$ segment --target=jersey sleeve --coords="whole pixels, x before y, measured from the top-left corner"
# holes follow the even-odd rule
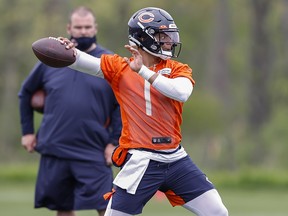
[[[189,79],[192,83],[194,87],[195,84],[195,80],[192,77],[192,68],[190,68],[187,64],[183,64],[175,61],[170,62],[173,64],[173,69],[171,74],[171,78],[181,77],[185,77]]]

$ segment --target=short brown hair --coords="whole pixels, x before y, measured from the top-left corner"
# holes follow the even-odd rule
[[[81,16],[86,16],[88,14],[92,14],[94,18],[94,19],[96,23],[96,17],[94,13],[90,8],[84,6],[80,6],[76,8],[70,13],[69,19],[69,23],[71,23],[71,16],[72,18],[73,14],[77,14]]]

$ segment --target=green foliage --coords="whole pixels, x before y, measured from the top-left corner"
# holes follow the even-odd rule
[[[37,170],[37,165],[36,163],[26,164],[28,163],[22,164],[17,164],[13,163],[15,164],[1,164],[0,169],[0,182],[3,183],[13,183],[11,182],[18,183],[25,183],[23,182],[29,183],[30,181],[30,183],[35,181]]]
[[[217,187],[222,188],[239,188],[252,189],[252,190],[268,188],[271,189],[288,189],[288,174],[280,170],[262,169],[245,168],[234,172],[223,171],[219,171],[215,172],[216,171],[207,172],[209,178]]]
[[[281,167],[288,168],[288,159],[287,155],[288,149],[287,143],[288,137],[287,129],[288,115],[288,110],[281,107],[280,107],[273,112],[275,112],[272,116],[271,120],[265,125],[264,126],[262,131],[261,132],[261,136],[263,140],[263,146],[267,149],[267,153],[266,158],[267,156],[267,161],[266,163],[271,166],[272,164],[275,165],[275,161],[277,161],[277,166]]]
[[[197,85],[189,101],[185,103],[184,107],[183,122],[183,133],[187,133],[194,136],[199,136],[203,135],[208,136],[212,134],[216,134],[223,130],[225,120],[223,120],[225,115],[222,111],[222,106],[215,96],[209,95],[202,93],[200,89],[198,92]]]

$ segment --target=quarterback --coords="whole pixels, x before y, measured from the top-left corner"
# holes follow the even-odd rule
[[[112,159],[115,165],[122,168],[114,180],[114,187],[112,192],[105,194],[105,198],[110,200],[104,216],[125,216],[141,214],[143,208],[158,190],[164,192],[172,206],[181,206],[199,216],[227,216],[228,212],[214,186],[200,169],[194,163],[181,144],[181,130],[183,103],[187,101],[192,92],[195,82],[192,76],[192,70],[188,65],[172,59],[177,58],[181,50],[179,31],[171,15],[161,8],[149,7],[140,10],[133,14],[128,23],[129,35],[129,45],[124,46],[133,55],[129,58],[113,55],[103,55],[98,59],[76,49],[74,44],[66,38],[58,37],[68,49],[73,49],[76,56],[76,62],[70,67],[86,73],[106,79],[111,86],[120,105],[123,128],[119,142],[119,146],[115,151]]]

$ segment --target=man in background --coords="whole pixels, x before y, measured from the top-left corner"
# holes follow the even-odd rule
[[[35,193],[35,208],[45,207],[57,211],[57,216],[75,216],[75,210],[97,209],[99,216],[104,215],[107,204],[102,195],[112,188],[113,175],[111,167],[111,155],[118,142],[122,127],[119,106],[111,88],[106,80],[82,73],[77,72],[67,67],[63,68],[53,68],[38,62],[23,83],[19,93],[22,136],[22,145],[29,152],[37,151],[41,155]],[[99,45],[96,40],[97,26],[95,15],[89,8],[79,7],[72,11],[67,28],[67,32],[71,39],[76,45],[78,49],[99,58],[103,53],[112,55],[112,52]],[[36,135],[33,122],[33,108],[31,104],[31,98],[38,89],[43,89],[46,96],[42,122]]]

